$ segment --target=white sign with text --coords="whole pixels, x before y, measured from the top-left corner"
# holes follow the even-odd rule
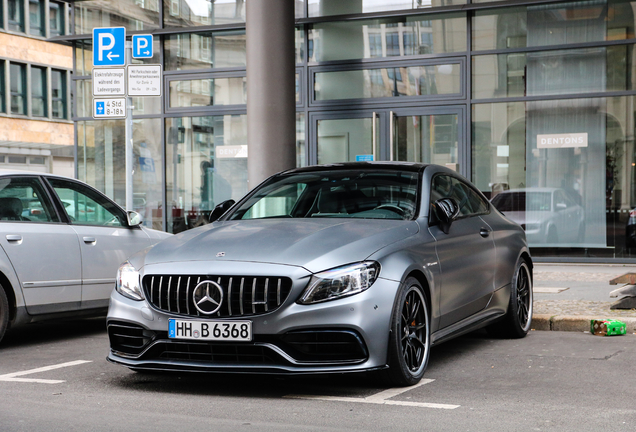
[[[569,133],[567,134],[553,134],[537,135],[537,148],[541,149],[560,148],[587,147],[588,145],[588,133]]]

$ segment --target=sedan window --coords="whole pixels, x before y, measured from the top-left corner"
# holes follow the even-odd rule
[[[434,177],[431,192],[431,204],[439,199],[446,198],[453,198],[459,205],[461,216],[470,216],[488,213],[488,204],[478,193],[465,183],[455,177],[444,175],[439,175]]]
[[[39,180],[34,177],[12,177],[0,179],[0,220],[5,221],[59,222],[59,219],[50,202]]]
[[[55,178],[50,178],[49,182],[54,189],[61,201],[68,216],[72,223],[87,225],[116,226],[126,226],[126,219],[124,214],[115,205],[93,190],[77,183]]]

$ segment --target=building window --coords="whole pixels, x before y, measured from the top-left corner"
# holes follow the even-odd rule
[[[26,115],[26,65],[14,63],[10,63],[10,68],[11,114],[19,114]]]
[[[4,61],[0,61],[0,112],[5,113],[6,113],[5,98],[5,63]]]
[[[24,32],[24,4],[22,0],[8,0],[8,15],[9,30]]]
[[[63,119],[67,118],[66,109],[66,74],[64,71],[56,70],[51,70],[51,118]]]
[[[46,77],[46,69],[39,67],[31,67],[31,94],[32,116],[39,117],[45,117],[47,114],[47,100]]]
[[[29,34],[37,36],[45,36],[45,24],[44,1],[42,0],[29,0]]]
[[[51,37],[63,35],[65,34],[64,7],[64,5],[59,3],[53,2],[49,2],[49,19],[50,35]]]

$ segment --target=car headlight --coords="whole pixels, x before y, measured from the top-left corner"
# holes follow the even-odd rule
[[[318,273],[313,275],[308,286],[299,299],[297,303],[304,304],[310,304],[328,301],[360,293],[366,290],[374,283],[378,276],[380,271],[380,264],[374,261],[366,261],[364,262],[352,264]]]
[[[116,280],[116,291],[124,296],[134,300],[143,300],[144,298],[141,288],[139,272],[127,261],[118,268]]]

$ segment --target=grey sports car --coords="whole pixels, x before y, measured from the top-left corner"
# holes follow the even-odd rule
[[[509,337],[523,338],[530,329],[532,312],[532,263],[523,229],[500,214],[476,188],[455,172],[437,165],[375,162],[338,164],[297,169],[274,175],[236,203],[226,202],[217,206],[211,217],[219,217],[214,223],[174,236],[131,258],[119,269],[107,319],[110,347],[109,360],[136,370],[277,373],[335,373],[380,370],[393,385],[415,385],[425,373],[432,345],[482,327]]]

